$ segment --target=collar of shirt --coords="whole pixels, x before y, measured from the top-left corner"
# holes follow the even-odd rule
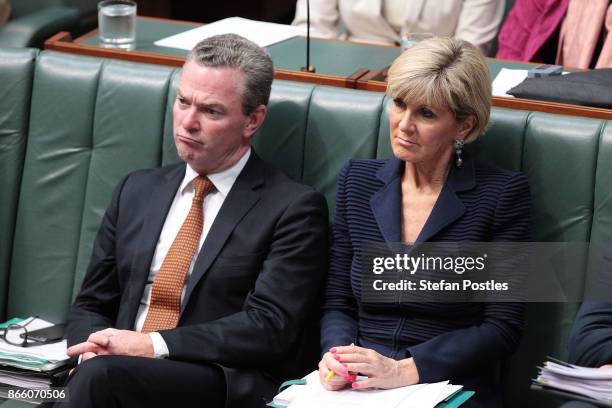
[[[221,172],[206,175],[213,184],[218,192],[225,198],[228,194],[237,178],[245,166],[251,154],[251,148],[249,148],[245,154],[231,167]],[[184,178],[179,189],[181,195],[185,194],[193,191],[193,185],[192,181],[199,175],[189,164],[187,164]]]

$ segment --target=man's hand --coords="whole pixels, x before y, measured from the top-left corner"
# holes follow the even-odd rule
[[[612,369],[612,364],[606,364],[604,365],[603,365],[599,368],[604,369]]]
[[[368,379],[351,383],[352,387],[358,389],[376,388],[387,389],[396,388],[415,384],[419,382],[419,375],[413,358],[409,358],[398,361],[384,356],[373,350],[355,346],[346,346],[342,347],[335,347],[335,355],[339,362],[345,364],[349,372],[359,373],[368,376]]]
[[[109,328],[91,334],[86,342],[80,343],[69,348],[66,353],[70,356],[75,356],[83,354],[82,362],[83,361],[96,355],[112,354],[113,355],[123,355],[147,357],[154,357],[154,351],[152,341],[149,334],[132,331]]]

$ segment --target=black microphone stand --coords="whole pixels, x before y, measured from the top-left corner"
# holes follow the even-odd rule
[[[316,68],[314,66],[310,65],[310,2],[311,1],[307,0],[307,27],[306,50],[306,66],[299,69],[303,72],[315,73],[316,72]]]

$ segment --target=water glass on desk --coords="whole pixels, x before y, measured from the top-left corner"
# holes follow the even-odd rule
[[[434,34],[430,33],[411,33],[401,31],[401,50],[402,52],[410,48],[411,48],[419,42],[424,40],[430,38],[434,37]]]
[[[135,2],[130,0],[105,0],[98,3],[98,17],[100,46],[107,48],[134,49],[135,45],[135,35],[136,13],[137,6]]]

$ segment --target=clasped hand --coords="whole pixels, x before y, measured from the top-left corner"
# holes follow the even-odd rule
[[[335,347],[325,354],[319,363],[319,374],[323,387],[329,390],[338,390],[350,386],[356,389],[367,389],[371,388],[390,389],[419,383],[419,375],[413,357],[401,360],[395,360],[384,356],[373,350],[352,345]],[[356,381],[356,373],[369,377],[364,380]],[[325,380],[330,370],[334,371],[335,375],[325,382]]]
[[[149,357],[154,357],[152,340],[148,334],[133,331],[108,328],[91,334],[86,341],[75,345],[67,349],[68,356],[82,356],[82,362],[98,355],[123,355]]]

